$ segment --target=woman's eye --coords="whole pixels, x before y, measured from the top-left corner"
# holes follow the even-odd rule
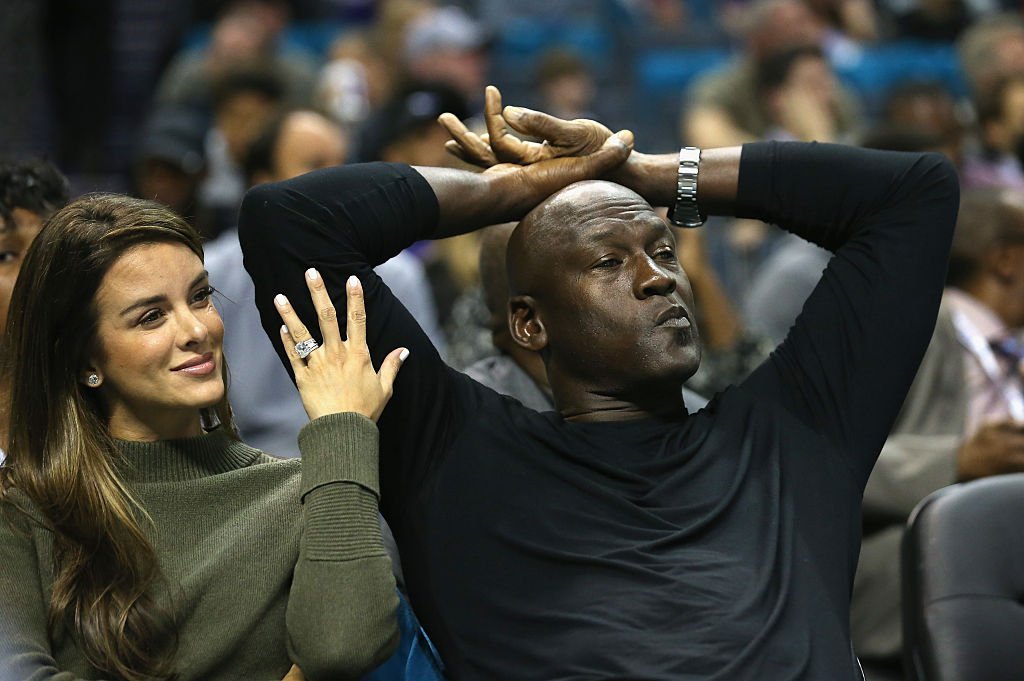
[[[200,289],[194,294],[193,298],[193,302],[203,302],[209,299],[214,293],[214,289],[210,286],[205,286]]]
[[[154,309],[147,312],[139,319],[139,324],[145,326],[153,325],[163,317],[163,311]]]
[[[0,251],[0,264],[10,263],[18,259],[21,254],[17,251],[9,250]]]
[[[613,258],[610,258],[599,261],[595,266],[595,268],[611,268],[617,266],[621,261],[617,259]]]

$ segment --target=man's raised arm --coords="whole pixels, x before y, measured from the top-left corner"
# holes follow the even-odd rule
[[[480,173],[438,168],[411,168],[403,165],[378,163],[337,167],[309,173],[283,182],[260,185],[249,191],[242,204],[239,231],[247,268],[256,285],[256,302],[269,337],[276,340],[278,321],[271,301],[276,293],[285,293],[310,327],[314,315],[304,294],[303,271],[314,266],[321,268],[339,311],[344,309],[343,281],[353,273],[365,281],[368,309],[383,302],[379,282],[371,270],[417,240],[450,237],[491,224],[518,219],[552,193],[573,182],[601,176],[627,157],[633,137],[626,131],[608,139],[599,151],[584,157],[556,159],[523,168],[508,164]],[[371,352],[382,352],[370,335]]]
[[[842,448],[863,486],[913,378],[934,326],[958,204],[958,182],[955,168],[939,155],[881,152],[834,145],[788,143],[752,143],[739,148],[703,150],[696,182],[697,203],[702,213],[754,218],[774,223],[836,253],[783,345],[743,386],[756,400],[777,404]],[[564,121],[539,112],[509,107],[501,110],[497,90],[488,93],[488,154],[470,134],[451,126],[462,156],[479,165],[521,157],[541,158],[587,150],[604,139],[608,129],[592,121]],[[655,156],[636,153],[606,176],[642,194],[652,205],[671,205],[675,202],[679,162],[675,154]],[[516,139],[507,129],[545,140],[543,144]]]
[[[633,138],[625,132],[588,157],[559,159],[524,167],[506,165],[483,173],[379,163],[336,167],[317,171],[283,182],[256,186],[246,196],[240,213],[239,232],[247,270],[254,281],[256,300],[265,330],[284,362],[279,333],[280,321],[273,302],[276,294],[284,294],[313,335],[319,327],[304,284],[304,271],[313,266],[321,273],[340,319],[345,319],[345,280],[354,274],[363,284],[367,316],[366,340],[376,368],[389,350],[401,346],[411,351],[395,387],[395,394],[379,421],[383,490],[393,487],[414,484],[420,471],[457,431],[463,411],[453,393],[450,372],[413,318],[371,269],[418,240],[450,236],[494,223],[519,218],[553,192],[575,181],[595,178],[626,159]]]

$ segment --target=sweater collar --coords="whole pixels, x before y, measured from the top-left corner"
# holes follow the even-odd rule
[[[212,432],[199,436],[174,440],[142,441],[115,440],[115,444],[123,458],[118,468],[126,481],[141,482],[168,482],[198,479],[250,466],[259,458],[260,452],[230,437],[224,428],[218,428]]]

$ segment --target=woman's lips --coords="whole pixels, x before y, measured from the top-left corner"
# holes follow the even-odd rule
[[[206,353],[206,354],[188,361],[172,369],[172,371],[199,377],[208,375],[214,371],[217,366],[212,353]]]

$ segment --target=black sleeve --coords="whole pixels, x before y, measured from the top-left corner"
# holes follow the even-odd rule
[[[257,186],[248,192],[242,204],[238,229],[246,268],[255,283],[256,303],[265,329],[286,366],[290,368],[279,342],[281,321],[272,301],[275,294],[284,292],[313,336],[322,341],[304,277],[304,270],[315,266],[321,273],[341,320],[346,319],[345,280],[351,275],[358,276],[364,287],[367,316],[367,342],[376,368],[395,347],[407,347],[411,353],[399,373],[393,395],[379,422],[382,502],[387,511],[390,488],[413,486],[443,447],[460,417],[451,385],[452,374],[417,323],[372,269],[417,240],[430,238],[438,221],[438,201],[426,180],[409,166],[376,163],[337,167],[313,172],[284,182]]]
[[[742,386],[757,399],[778,403],[842,450],[863,487],[914,377],[933,330],[942,291],[959,198],[958,180],[954,167],[941,155],[882,152],[832,145],[780,143],[759,143],[744,146],[740,171],[737,214],[775,223],[836,253],[784,341]]]

